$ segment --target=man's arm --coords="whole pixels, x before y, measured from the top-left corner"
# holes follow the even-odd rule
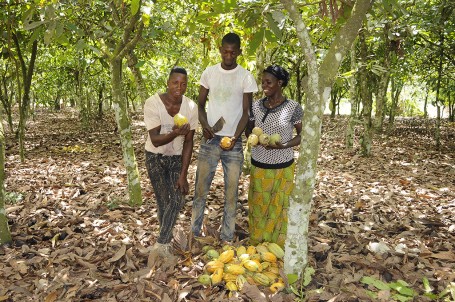
[[[193,141],[195,130],[190,130],[185,136],[182,152],[182,167],[180,175],[177,184],[177,189],[179,189],[181,193],[185,195],[189,193],[189,186],[187,178],[189,165],[190,165],[191,156],[194,144]]]
[[[203,132],[204,137],[207,139],[213,138],[215,134],[210,126],[208,122],[207,116],[206,107],[207,98],[209,93],[209,89],[205,88],[204,86],[200,85],[199,93],[198,98],[198,116]]]
[[[249,119],[249,109],[251,105],[252,99],[252,93],[244,93],[243,95],[243,99],[242,110],[243,108],[242,116],[237,126],[234,136],[235,140],[238,140],[246,127]]]
[[[186,124],[180,127],[174,126],[172,129],[172,131],[166,134],[160,134],[160,132],[161,126],[159,126],[149,130],[148,133],[150,137],[152,144],[156,147],[162,146],[167,144],[174,140],[177,136],[182,135],[187,135],[187,134],[190,130],[190,126],[187,122]]]

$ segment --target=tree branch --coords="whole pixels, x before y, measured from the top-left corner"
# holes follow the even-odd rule
[[[374,0],[358,0],[353,9],[351,16],[335,37],[331,44],[326,56],[320,66],[320,79],[326,83],[320,83],[321,87],[326,87],[331,86],[331,84],[336,75],[344,57],[349,50],[361,27],[366,14],[373,4]]]

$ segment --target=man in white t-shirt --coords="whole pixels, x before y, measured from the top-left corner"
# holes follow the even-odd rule
[[[203,221],[206,198],[218,163],[221,159],[224,175],[224,212],[220,239],[225,242],[230,242],[234,240],[236,210],[238,197],[238,185],[243,163],[243,152],[241,135],[245,128],[248,121],[248,112],[252,99],[252,94],[258,90],[255,80],[252,74],[237,63],[237,57],[242,53],[240,45],[240,37],[234,33],[228,33],[223,37],[220,49],[221,63],[206,68],[201,76],[198,100],[198,112],[204,138],[201,143],[197,167],[195,193],[192,212],[192,231],[195,236],[200,236]],[[231,138],[230,148],[222,148],[219,143],[223,137]],[[225,123],[221,130],[214,132],[213,126],[222,117]]]

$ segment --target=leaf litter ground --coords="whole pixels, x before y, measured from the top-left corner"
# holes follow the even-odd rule
[[[143,144],[145,133],[141,114],[134,115],[132,126],[141,181],[144,204],[136,209],[127,205],[126,173],[123,166],[121,147],[113,118],[108,115],[83,129],[75,112],[68,109],[58,113],[41,112],[36,114],[27,131],[25,163],[20,163],[17,145],[10,134],[6,139],[6,208],[14,241],[12,245],[0,247],[0,301],[298,301],[303,301],[298,295],[281,293],[271,296],[267,289],[249,286],[239,293],[229,295],[222,286],[204,287],[195,280],[203,270],[202,244],[218,245],[219,223],[222,217],[223,183],[221,168],[217,170],[209,195],[204,230],[207,236],[204,241],[195,243],[188,238],[193,190],[187,197],[187,202],[177,222],[174,237],[174,246],[179,257],[178,263],[150,263],[148,254],[159,232],[153,192],[144,168]],[[442,146],[439,152],[435,149],[432,138],[432,121],[399,119],[396,129],[389,135],[375,135],[371,158],[360,157],[357,151],[344,150],[343,137],[346,119],[338,116],[335,120],[324,119],[318,175],[310,224],[310,264],[316,272],[307,288],[305,301],[371,301],[365,291],[372,288],[359,281],[366,276],[387,282],[403,280],[419,295],[413,301],[425,301],[423,279],[427,277],[434,292],[439,293],[455,280],[455,144],[453,123],[444,123],[442,130]],[[247,241],[247,208],[248,176],[241,175],[236,232],[238,240]],[[196,134],[195,150],[189,172],[190,184],[194,188],[197,152],[200,134]],[[383,291],[378,294],[384,302],[390,300],[390,292]]]

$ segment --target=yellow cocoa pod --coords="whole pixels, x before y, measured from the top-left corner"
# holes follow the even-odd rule
[[[272,292],[275,293],[279,291],[285,287],[285,284],[281,282],[276,282],[274,283],[269,287]]]
[[[258,284],[266,286],[270,285],[271,281],[267,276],[261,273],[255,273],[253,276],[253,278]],[[213,278],[212,281],[213,283]]]
[[[261,263],[263,270],[267,270],[271,265],[271,263],[269,262],[263,261],[265,262],[261,262]]]
[[[244,285],[247,281],[246,277],[243,275],[238,275],[236,281],[235,280],[238,289],[241,290],[242,290],[242,289]]]
[[[280,259],[284,257],[284,251],[279,245],[275,243],[270,243],[270,242],[266,244],[266,245],[269,251],[275,255],[276,257]]]
[[[223,268],[218,268],[211,276],[211,278],[212,284],[216,284],[222,281],[223,273]]]
[[[273,253],[269,252],[262,252],[260,253],[262,261],[270,262],[274,263],[272,262],[277,262],[277,258]]]
[[[260,244],[256,246],[256,249],[257,253],[265,252],[269,252],[268,248],[264,245],[262,244]]]
[[[239,256],[238,257],[239,261],[243,262],[249,260],[250,260],[250,255],[248,254],[243,254]]]
[[[253,260],[255,260],[260,261],[261,259],[261,258],[260,254],[252,254],[251,256],[250,254],[250,259]]]
[[[278,277],[278,275],[274,273],[269,271],[264,271],[266,272],[261,272],[265,275],[272,281],[270,282],[274,282],[277,281]]]
[[[244,246],[240,246],[238,247],[236,252],[238,257],[241,255],[246,254],[247,254],[246,249],[246,247]]]
[[[259,270],[259,266],[257,262],[253,260],[247,260],[243,262],[243,266],[248,270],[252,272],[257,272]]]
[[[221,268],[222,270],[224,267],[224,263],[220,261],[216,260],[211,260],[213,261],[209,261],[205,266],[205,270],[209,273],[214,273],[217,269]]]
[[[234,281],[230,281],[226,283],[226,288],[231,291],[237,291],[238,289],[236,283],[232,282]]]
[[[236,275],[244,274],[245,272],[245,268],[243,266],[235,264],[230,264],[225,266],[227,267],[225,268],[226,272]]]
[[[234,250],[230,249],[228,250],[226,250],[219,255],[218,260],[219,261],[224,262],[222,263],[227,263],[231,261],[234,257]]]
[[[268,267],[267,271],[271,272],[277,275],[279,275],[279,268],[277,267],[272,266]]]
[[[237,277],[238,276],[231,273],[224,272],[223,276],[223,280],[226,282],[232,281],[236,281]]]
[[[258,268],[257,272],[262,272],[263,270],[263,268],[261,262],[257,259],[253,259],[252,261],[256,262],[258,266]]]
[[[230,148],[232,144],[232,140],[231,137],[223,137],[220,142],[220,146],[224,149]]]
[[[247,254],[251,255],[256,254],[256,247],[254,246],[248,246],[247,250],[246,251]]]

